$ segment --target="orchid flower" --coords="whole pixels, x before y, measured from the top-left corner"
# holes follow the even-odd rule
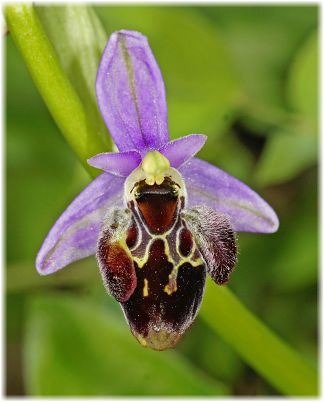
[[[208,139],[205,135],[193,134],[169,142],[165,88],[159,68],[145,36],[137,32],[121,30],[112,34],[105,49],[99,66],[96,83],[96,92],[100,110],[119,152],[101,153],[88,160],[89,164],[104,171],[85,188],[66,209],[49,232],[37,256],[36,267],[41,276],[51,274],[75,261],[96,254],[104,285],[110,294],[120,303],[133,334],[142,345],[160,350],[174,346],[195,319],[201,303],[207,274],[218,284],[226,283],[236,263],[236,231],[271,233],[278,229],[278,219],[272,208],[248,186],[211,164],[194,157]]]

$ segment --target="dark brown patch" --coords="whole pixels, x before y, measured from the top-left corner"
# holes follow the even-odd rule
[[[186,257],[189,256],[192,250],[193,244],[192,236],[189,230],[185,228],[181,230],[180,234],[179,250],[181,254],[181,255]]]
[[[151,347],[155,349],[163,349],[174,346],[175,342],[191,324],[195,316],[202,299],[206,274],[204,264],[194,268],[188,263],[183,264],[178,270],[177,290],[170,295],[165,292],[165,287],[169,282],[169,276],[174,266],[168,260],[164,252],[164,242],[160,239],[154,241],[151,247],[147,263],[141,269],[135,264],[137,279],[137,287],[128,301],[121,304],[124,310],[132,331],[136,336],[140,335],[147,343]],[[156,334],[160,332],[172,334],[165,338],[162,345],[159,345],[159,338]],[[143,296],[144,278],[149,282],[149,295],[145,297]]]
[[[163,233],[169,229],[175,221],[177,208],[178,194],[174,183],[169,179],[167,177],[161,185],[153,184],[155,185],[147,185],[144,181],[140,182],[136,190],[137,195],[136,200],[141,214],[152,233]]]
[[[105,286],[107,287],[109,291],[116,300],[120,302],[124,302],[128,300],[136,287],[137,280],[134,265],[132,260],[125,250],[118,244],[109,244],[108,240],[104,238],[100,240],[97,255],[100,265],[101,272]]]
[[[127,233],[126,243],[127,245],[130,249],[134,247],[137,241],[138,235],[138,231],[135,223],[134,222],[128,230]]]

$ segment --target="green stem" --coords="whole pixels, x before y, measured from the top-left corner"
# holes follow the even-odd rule
[[[208,281],[206,292],[200,315],[216,333],[230,344],[240,355],[246,362],[265,378],[277,389],[286,395],[295,396],[313,396],[318,395],[318,388],[316,372],[304,362],[302,358],[272,332],[240,302],[232,292],[226,287],[216,286],[213,282]]]
[[[94,176],[98,174],[98,170],[92,168],[85,162],[88,158],[98,153],[105,151],[105,146],[98,135],[91,128],[91,124],[87,117],[86,111],[81,101],[62,68],[55,52],[45,33],[33,6],[29,4],[7,5],[5,11],[6,19],[10,33],[22,55],[31,75],[55,121],[68,142],[86,169]]]

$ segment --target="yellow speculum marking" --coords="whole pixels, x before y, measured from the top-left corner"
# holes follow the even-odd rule
[[[169,276],[169,283],[165,286],[164,291],[165,292],[169,295],[177,291],[177,270],[172,270],[171,274]]]
[[[196,267],[203,264],[203,262],[200,257],[196,260],[193,260],[189,257],[185,257],[187,258],[182,258],[178,264],[173,268],[169,276],[169,283],[165,286],[164,291],[165,292],[169,295],[177,291],[177,276],[179,267],[183,264],[187,262],[191,264],[192,267]]]
[[[168,261],[174,265],[174,266],[169,276],[169,283],[165,286],[163,290],[169,295],[177,291],[177,278],[178,270],[181,265],[186,263],[190,263],[192,267],[196,267],[202,265],[203,261],[201,258],[193,259],[196,247],[194,246],[189,256],[181,258],[177,265],[170,254],[170,251],[168,241],[166,238],[167,233],[165,234],[156,236],[150,241],[146,247],[144,257],[132,257],[137,264],[138,268],[142,268],[148,260],[150,247],[153,242],[158,239],[163,240],[164,244],[164,251]],[[144,277],[143,297],[147,297],[149,295],[148,280]],[[179,249],[177,244],[177,251],[179,254]]]
[[[143,297],[147,297],[149,294],[148,281],[145,277],[144,279],[144,283],[143,292]]]
[[[168,233],[166,233],[162,235],[155,235],[148,243],[146,247],[144,256],[143,257],[139,257],[133,256],[133,260],[137,263],[138,267],[139,268],[143,268],[143,267],[148,260],[149,258],[149,251],[151,246],[154,241],[159,239],[163,240],[165,248],[165,254],[167,257],[168,261],[174,265],[175,263],[170,254],[169,246],[166,237]]]
[[[203,264],[203,262],[201,258],[194,260],[193,257],[195,251],[195,247],[194,246],[192,251],[188,257],[182,257],[178,264],[173,268],[169,276],[169,283],[165,286],[164,291],[165,292],[169,295],[177,291],[177,280],[178,270],[181,265],[185,263],[190,263],[192,267],[196,267],[202,264]],[[169,252],[168,245],[166,248],[166,253],[168,253]],[[171,261],[173,259],[167,254],[168,256],[168,260],[170,257]]]
[[[170,163],[168,159],[158,151],[154,150],[147,153],[143,159],[141,165],[142,168],[145,173],[146,179],[145,177],[145,182],[149,185],[154,185],[155,183],[159,186],[163,182],[165,177],[165,173],[170,167]]]

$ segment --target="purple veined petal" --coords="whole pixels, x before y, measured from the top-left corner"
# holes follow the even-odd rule
[[[142,152],[152,149],[157,149],[169,140],[167,116],[167,109],[164,84],[158,65],[150,48],[146,37],[135,31],[120,30],[112,34],[104,51],[99,67],[96,82],[96,90],[99,107],[103,117],[114,141],[120,151],[135,149]]]
[[[92,166],[100,169],[117,176],[126,177],[141,163],[141,155],[136,151],[127,151],[123,152],[109,153],[104,153],[98,154],[91,158],[87,160],[88,164]]]
[[[207,139],[207,135],[197,134],[191,134],[172,141],[162,146],[159,150],[170,162],[172,167],[178,168],[184,164],[190,159],[202,148],[205,143]]]
[[[275,232],[279,226],[278,217],[272,208],[255,192],[245,184],[218,168],[206,162],[196,158],[192,158],[186,165],[179,169],[185,180],[188,194],[188,202],[189,206],[204,205],[211,207],[216,211],[226,214],[230,217],[233,227],[235,231],[269,233]]]
[[[41,275],[47,275],[55,272],[64,267],[72,262],[86,257],[95,254],[97,241],[100,229],[105,215],[110,207],[115,205],[122,204],[122,198],[124,178],[114,176],[104,172],[88,185],[73,201],[62,214],[51,229],[44,241],[38,254],[36,260],[36,268]]]

